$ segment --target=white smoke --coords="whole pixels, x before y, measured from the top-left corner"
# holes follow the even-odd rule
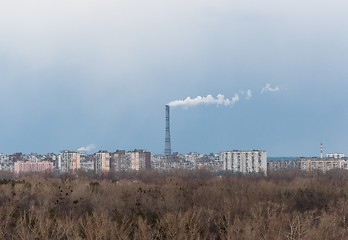
[[[250,90],[246,90],[248,91],[243,92],[245,91],[242,91],[242,94],[245,95],[245,99],[248,100],[250,100],[252,97],[252,91]]]
[[[88,146],[81,147],[78,149],[77,150],[77,151],[82,152],[89,152],[96,148],[97,147],[93,144],[89,144]]]
[[[212,95],[207,95],[206,97],[198,96],[195,98],[188,97],[184,100],[175,100],[168,103],[167,105],[171,107],[182,107],[186,109],[190,107],[194,107],[200,105],[212,105],[221,106],[219,105],[228,106],[232,106],[237,103],[240,99],[239,95],[237,94],[236,94],[230,99],[219,93],[215,99]]]
[[[270,92],[278,92],[282,89],[278,86],[272,87],[268,82],[265,87],[261,90],[261,93]]]

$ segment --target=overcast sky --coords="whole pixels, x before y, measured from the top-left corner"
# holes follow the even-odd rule
[[[57,152],[63,149],[75,150],[84,146],[95,146],[90,151],[143,148],[156,153],[164,153],[165,104],[173,101],[212,95],[211,101],[221,93],[229,104],[192,104],[188,107],[178,106],[171,109],[172,150],[184,153],[194,151],[206,153],[237,149],[265,149],[269,156],[319,156],[320,142],[324,143],[324,152],[340,152],[348,154],[348,111],[347,107],[348,71],[348,2],[343,0],[263,0],[188,0],[129,0],[125,1],[109,0],[15,0],[0,2],[0,152],[7,153],[20,152]]]

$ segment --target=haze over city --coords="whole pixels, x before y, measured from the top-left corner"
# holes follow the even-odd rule
[[[171,105],[171,134],[172,150],[176,152],[189,152],[194,151],[206,153],[235,149],[266,149],[269,156],[318,156],[320,143],[324,142],[324,151],[348,153],[348,146],[344,137],[348,134],[348,112],[347,108],[348,70],[346,66],[348,55],[348,31],[347,2],[337,0],[329,1],[283,1],[267,0],[229,1],[225,0],[162,1],[157,0],[141,1],[80,1],[34,1],[0,1],[0,153],[27,152],[58,152],[64,149],[94,151],[100,149],[112,150],[141,148],[156,153],[164,153],[165,104]]]

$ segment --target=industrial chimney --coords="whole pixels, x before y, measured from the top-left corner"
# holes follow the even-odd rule
[[[164,152],[165,156],[170,156],[171,154],[171,146],[170,129],[170,109],[169,105],[166,105],[166,119],[165,136],[165,148]]]
[[[321,142],[320,147],[320,157],[322,160],[323,156],[323,145]]]

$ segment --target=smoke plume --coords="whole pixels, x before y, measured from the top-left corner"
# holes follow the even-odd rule
[[[246,90],[248,91],[241,91],[241,94],[244,95],[246,100],[250,100],[252,97],[252,91],[250,90]]]
[[[216,98],[211,95],[207,95],[206,97],[198,96],[195,98],[188,97],[184,100],[176,100],[172,101],[167,104],[171,107],[182,107],[186,109],[190,107],[194,107],[200,105],[212,105],[221,106],[219,105],[228,106],[232,106],[237,103],[240,99],[239,95],[237,94],[236,94],[230,99],[221,94],[218,94]]]
[[[271,87],[271,86],[268,82],[265,87],[261,90],[261,93],[270,92],[279,92],[281,90],[279,86]]]
[[[82,152],[89,152],[96,148],[97,147],[93,144],[89,144],[88,146],[81,147],[78,149],[77,150],[77,151]]]

